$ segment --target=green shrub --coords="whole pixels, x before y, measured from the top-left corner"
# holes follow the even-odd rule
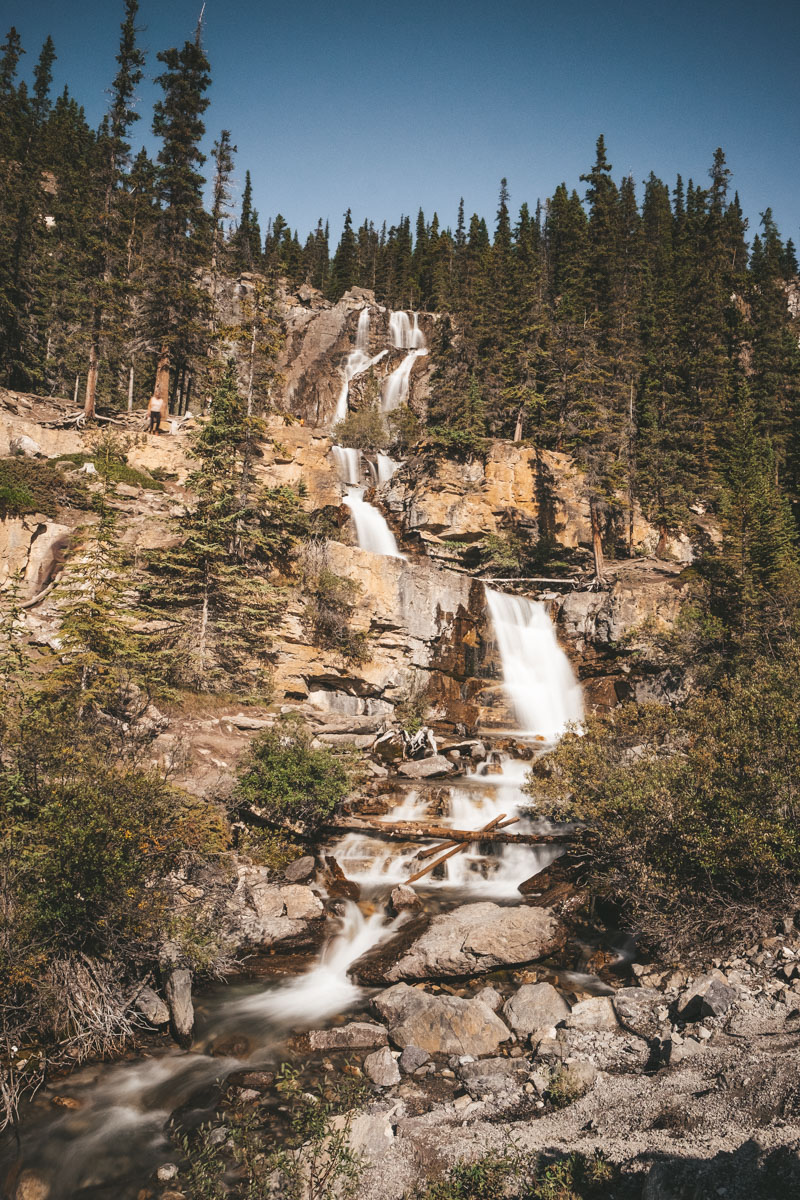
[[[512,1147],[504,1152],[490,1152],[470,1163],[460,1163],[450,1169],[442,1179],[427,1185],[416,1193],[417,1200],[614,1200],[621,1173],[598,1152],[588,1157],[578,1153],[560,1157],[518,1151]]]
[[[307,832],[317,829],[346,797],[350,784],[349,772],[343,759],[328,748],[315,748],[312,744],[313,739],[307,727],[296,717],[286,717],[254,738],[239,777],[234,796],[234,803],[256,811],[267,824]]]
[[[83,484],[68,478],[50,461],[16,457],[0,460],[0,519],[37,512],[47,516],[55,516],[58,506],[87,509],[91,506],[91,497]]]
[[[676,711],[659,705],[623,705],[605,718],[589,718],[582,734],[567,734],[553,752],[534,763],[528,791],[546,802],[557,817],[585,821],[590,827],[581,837],[590,854],[595,889],[619,903],[651,936],[668,941],[728,922],[735,928],[744,912],[794,889],[800,879],[800,646],[786,646],[782,661],[755,658],[746,672],[726,678]]]
[[[304,624],[314,644],[322,648],[338,651],[345,660],[358,663],[366,661],[368,654],[368,637],[365,631],[354,630],[351,625],[360,586],[354,581],[336,574],[327,567],[324,546],[318,556],[310,546],[306,556],[304,588],[308,598],[303,613]]]
[[[121,458],[113,455],[105,456],[99,451],[94,453],[78,452],[59,456],[56,461],[70,463],[79,467],[87,463],[92,463],[100,476],[106,479],[112,484],[122,483],[148,490],[164,491],[164,483],[147,473],[132,467],[125,462],[124,453]]]
[[[366,451],[383,451],[387,449],[391,439],[383,414],[375,407],[370,407],[350,412],[345,418],[334,427],[333,440],[338,445]]]

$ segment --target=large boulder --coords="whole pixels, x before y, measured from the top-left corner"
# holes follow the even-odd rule
[[[441,777],[454,772],[456,768],[453,763],[442,755],[434,755],[424,759],[405,762],[398,767],[398,773],[406,777],[414,779],[424,779]]]
[[[662,995],[657,989],[646,987],[626,987],[618,990],[611,999],[618,1019],[622,1026],[649,1040],[658,1035],[662,1023],[659,1019],[657,1009],[665,1002]]]
[[[685,1021],[695,1021],[707,1017],[718,1017],[725,1014],[737,998],[737,993],[721,975],[712,973],[699,977],[681,996],[677,1005],[678,1016]]]
[[[381,1087],[388,1087],[398,1084],[401,1079],[400,1069],[392,1051],[386,1046],[366,1056],[363,1066],[364,1072],[375,1085]]]
[[[226,899],[222,930],[226,938],[237,948],[254,948],[263,949],[279,945],[284,948],[300,948],[315,944],[319,938],[325,913],[323,902],[309,886],[297,883],[278,885],[269,880],[267,869],[238,863],[235,890]]]
[[[476,1099],[482,1098],[490,1093],[496,1096],[507,1092],[520,1092],[526,1083],[531,1068],[529,1062],[523,1058],[506,1058],[500,1057],[462,1064],[458,1069],[458,1073],[469,1093]]]
[[[165,985],[165,992],[170,1014],[172,1032],[177,1042],[185,1048],[191,1044],[194,1026],[194,1012],[192,1000],[192,974],[188,969],[176,968],[169,972]]]
[[[561,928],[551,909],[524,906],[502,907],[490,902],[463,905],[414,926],[410,940],[408,930],[401,930],[397,939],[384,944],[380,955],[354,965],[354,972],[367,982],[421,980],[447,976],[468,976],[536,960],[553,951],[561,942]]]
[[[498,1047],[512,1036],[506,1025],[481,1001],[441,995],[433,995],[401,983],[378,995],[373,1002],[376,1009],[388,1023],[390,1039],[399,1047],[414,1046],[432,1053],[483,1056],[496,1053]]]
[[[517,1034],[525,1036],[557,1025],[569,1015],[569,1006],[562,996],[550,983],[524,984],[506,1003],[503,1008],[503,1015]]]
[[[355,1021],[345,1025],[324,1030],[310,1030],[301,1040],[311,1051],[326,1051],[350,1049],[371,1049],[387,1046],[387,1032],[384,1026],[369,1022]]]

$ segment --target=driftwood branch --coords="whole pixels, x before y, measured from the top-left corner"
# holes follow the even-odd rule
[[[480,577],[481,581],[486,582],[514,583],[519,582],[542,583],[575,586],[582,581],[577,577],[569,578],[527,577],[485,577]]]
[[[424,860],[440,852],[448,849],[457,844],[463,844],[460,840],[449,839],[448,841],[442,842],[435,846],[423,850],[418,853],[416,857],[420,860]],[[494,827],[498,831],[504,829],[511,825],[519,822],[520,817],[514,817],[501,821]],[[488,832],[488,827],[481,831],[476,831],[475,836],[476,840],[481,832]]]
[[[423,868],[408,878],[405,883],[409,884],[415,882],[430,872],[463,849],[469,843],[465,841],[456,844],[454,847],[437,859],[429,863]],[[489,822],[480,831],[475,831],[477,834],[490,832],[505,819],[505,814],[501,814]]]

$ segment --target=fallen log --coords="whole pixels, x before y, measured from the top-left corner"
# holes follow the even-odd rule
[[[465,843],[478,840],[512,844],[544,844],[557,843],[569,840],[575,835],[572,830],[552,834],[530,833],[510,833],[496,828],[489,830],[455,830],[442,825],[426,825],[416,822],[383,822],[354,818],[339,818],[325,824],[324,829],[339,832],[361,833],[367,836],[377,836],[387,840],[408,841],[441,841]]]
[[[408,878],[405,882],[408,884],[415,882],[430,872],[460,851],[469,843],[465,841],[457,843],[454,847],[437,859],[431,862],[419,871]],[[491,831],[504,820],[506,814],[500,814],[484,826],[481,830],[475,831],[478,834],[485,834]]]
[[[434,855],[450,848],[454,845],[462,843],[451,839],[447,841],[421,851],[415,856],[420,860],[424,860]],[[499,831],[519,822],[520,817],[514,817],[500,821],[494,828]],[[481,831],[476,831],[476,839],[479,832],[487,832],[490,827],[486,827]]]

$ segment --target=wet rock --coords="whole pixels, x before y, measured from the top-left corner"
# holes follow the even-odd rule
[[[47,1200],[52,1191],[51,1185],[45,1175],[34,1169],[28,1168],[21,1172],[14,1194],[15,1200]]]
[[[289,864],[284,871],[284,878],[289,882],[295,884],[300,883],[304,883],[314,876],[316,868],[316,862],[313,856],[306,855]]]
[[[405,749],[401,732],[394,730],[390,730],[376,738],[372,748],[373,754],[384,762],[389,763],[401,762],[404,756]]]
[[[396,913],[403,911],[413,911],[421,909],[421,902],[417,894],[412,887],[404,884],[399,884],[392,890],[390,899],[391,907]]]
[[[724,1015],[735,1001],[737,996],[735,989],[729,986],[725,980],[716,974],[709,974],[700,977],[683,993],[678,1002],[677,1009],[678,1016],[685,1021],[699,1020],[705,1017],[715,1017]]]
[[[398,984],[377,996],[373,1002],[376,1009],[388,1021],[391,1040],[399,1047],[416,1046],[431,1053],[485,1055],[494,1053],[502,1043],[510,1038],[511,1033],[502,1021],[480,1001],[442,995],[434,996],[404,984]]]
[[[451,773],[455,770],[454,764],[442,755],[437,754],[428,758],[402,763],[398,768],[398,773],[408,778],[415,779],[424,779],[441,777]]]
[[[385,1027],[371,1022],[352,1022],[346,1025],[324,1030],[312,1030],[302,1039],[311,1051],[326,1051],[344,1049],[369,1049],[386,1046],[388,1042],[388,1036]]]
[[[163,999],[149,986],[145,986],[140,991],[135,1002],[135,1007],[152,1026],[162,1026],[168,1024],[170,1017],[169,1008]]]
[[[524,984],[506,1003],[503,1008],[503,1015],[515,1032],[521,1035],[529,1035],[558,1024],[569,1015],[570,1009],[568,1004],[557,990],[550,983]]]
[[[325,855],[325,869],[323,882],[330,896],[341,899],[349,899],[357,902],[360,897],[360,886],[354,881],[348,879],[334,856]]]
[[[611,999],[620,1024],[649,1040],[657,1036],[662,1023],[658,1015],[658,1010],[663,1002],[663,997],[655,988],[643,987],[626,987],[618,990]]]
[[[272,1072],[260,1071],[244,1071],[233,1072],[228,1078],[228,1084],[244,1089],[253,1090],[259,1093],[269,1090],[274,1083],[275,1076]]]
[[[503,966],[514,965],[537,959],[555,949],[560,942],[560,926],[551,910],[531,907],[504,908],[490,902],[461,905],[450,912],[434,916],[426,929],[406,946],[396,961],[392,961],[392,941],[387,942],[383,977],[386,982],[479,974]]]
[[[485,987],[478,992],[474,998],[487,1005],[493,1012],[498,1012],[503,1004],[503,997],[497,990],[491,987]]]
[[[169,1006],[172,1032],[177,1042],[185,1048],[191,1044],[194,1025],[194,1011],[192,1001],[192,975],[189,970],[180,968],[171,970],[166,980],[165,989],[167,1002]]]
[[[564,1021],[566,1028],[583,1031],[613,1031],[618,1030],[619,1026],[613,1005],[610,999],[604,996],[598,996],[581,1001],[572,1007],[571,1011]]]
[[[414,1045],[407,1045],[403,1050],[399,1059],[399,1066],[402,1072],[410,1075],[429,1062],[430,1058],[429,1052]]]
[[[387,1087],[398,1084],[401,1079],[399,1067],[390,1049],[386,1046],[366,1056],[363,1066],[364,1072],[376,1086]]]

